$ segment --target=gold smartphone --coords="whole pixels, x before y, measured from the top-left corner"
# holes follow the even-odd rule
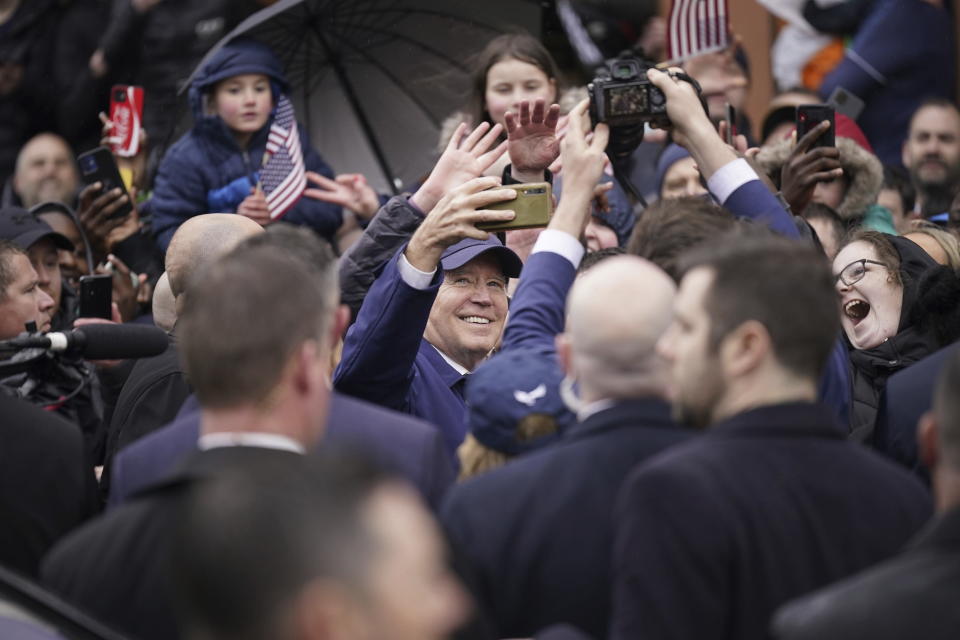
[[[488,205],[484,208],[495,210],[514,210],[515,218],[511,221],[499,223],[481,223],[476,226],[484,230],[493,232],[499,231],[543,227],[548,225],[553,211],[552,186],[546,182],[505,185],[496,188],[507,188],[514,189],[517,193],[517,197],[513,199]]]

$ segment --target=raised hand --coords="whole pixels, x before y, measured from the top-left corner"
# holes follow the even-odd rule
[[[797,143],[781,170],[781,193],[794,213],[800,214],[811,201],[817,183],[830,181],[842,176],[843,172],[839,158],[839,150],[835,147],[821,147],[811,150],[810,148],[819,136],[829,129],[830,121],[824,121],[805,134]]]
[[[544,99],[537,99],[531,109],[529,101],[521,101],[518,116],[509,111],[504,115],[508,137],[508,150],[514,175],[529,173],[539,173],[548,167],[560,156],[560,146],[557,136],[557,125],[560,115],[559,105],[554,104],[547,110]]]
[[[373,217],[377,212],[380,206],[379,198],[375,190],[369,186],[363,174],[340,174],[333,180],[312,171],[306,171],[306,179],[318,188],[305,188],[303,195],[315,199],[339,205],[355,213],[358,217],[367,220]]]
[[[507,151],[507,142],[493,146],[503,131],[502,125],[497,124],[491,127],[489,123],[483,122],[466,135],[467,125],[462,123],[458,126],[437,163],[425,182],[411,198],[412,202],[424,212],[430,212],[443,197],[469,180],[479,177]]]
[[[436,268],[445,249],[465,238],[486,239],[489,233],[476,227],[479,222],[504,222],[514,219],[514,211],[484,210],[487,205],[516,198],[515,190],[508,188],[499,188],[501,179],[494,177],[484,177],[471,180],[452,190],[429,212],[411,239],[405,251],[405,256],[412,266],[422,271],[429,272]]]
[[[132,197],[126,194],[118,187],[104,193],[102,182],[97,182],[87,186],[80,192],[78,200],[78,218],[84,230],[95,258],[100,260],[110,252],[115,244],[136,232],[139,228],[139,219],[135,206],[127,217],[112,217],[126,202],[132,202]]]
[[[564,168],[564,187],[561,199],[549,227],[567,232],[576,237],[580,237],[589,220],[592,200],[606,161],[605,150],[609,137],[609,127],[602,122],[597,125],[589,142],[587,138],[591,127],[587,112],[590,100],[583,100],[570,113],[570,122],[562,143],[561,156]]]

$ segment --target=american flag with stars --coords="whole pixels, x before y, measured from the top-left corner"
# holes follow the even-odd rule
[[[265,195],[271,219],[277,220],[299,201],[306,186],[305,171],[297,124],[292,103],[285,95],[281,95],[278,101],[274,121],[270,129],[260,177],[261,185]]]

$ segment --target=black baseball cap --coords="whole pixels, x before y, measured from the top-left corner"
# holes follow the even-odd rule
[[[70,240],[61,234],[54,231],[46,222],[42,221],[26,210],[19,207],[7,207],[0,210],[0,238],[9,240],[25,251],[42,238],[50,237],[58,248],[72,251],[75,247]]]

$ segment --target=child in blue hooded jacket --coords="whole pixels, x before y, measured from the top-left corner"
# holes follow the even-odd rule
[[[219,50],[201,70],[191,84],[189,97],[195,120],[193,128],[173,145],[165,155],[158,170],[152,202],[153,230],[161,249],[165,251],[176,229],[191,216],[213,212],[237,212],[265,225],[271,221],[264,194],[259,187],[261,165],[277,102],[289,90],[280,62],[269,48],[253,40],[234,40]],[[341,207],[303,194],[281,219],[285,222],[309,226],[328,239],[333,239],[342,222]],[[333,171],[310,145],[303,129],[298,128],[305,169],[333,179]]]

